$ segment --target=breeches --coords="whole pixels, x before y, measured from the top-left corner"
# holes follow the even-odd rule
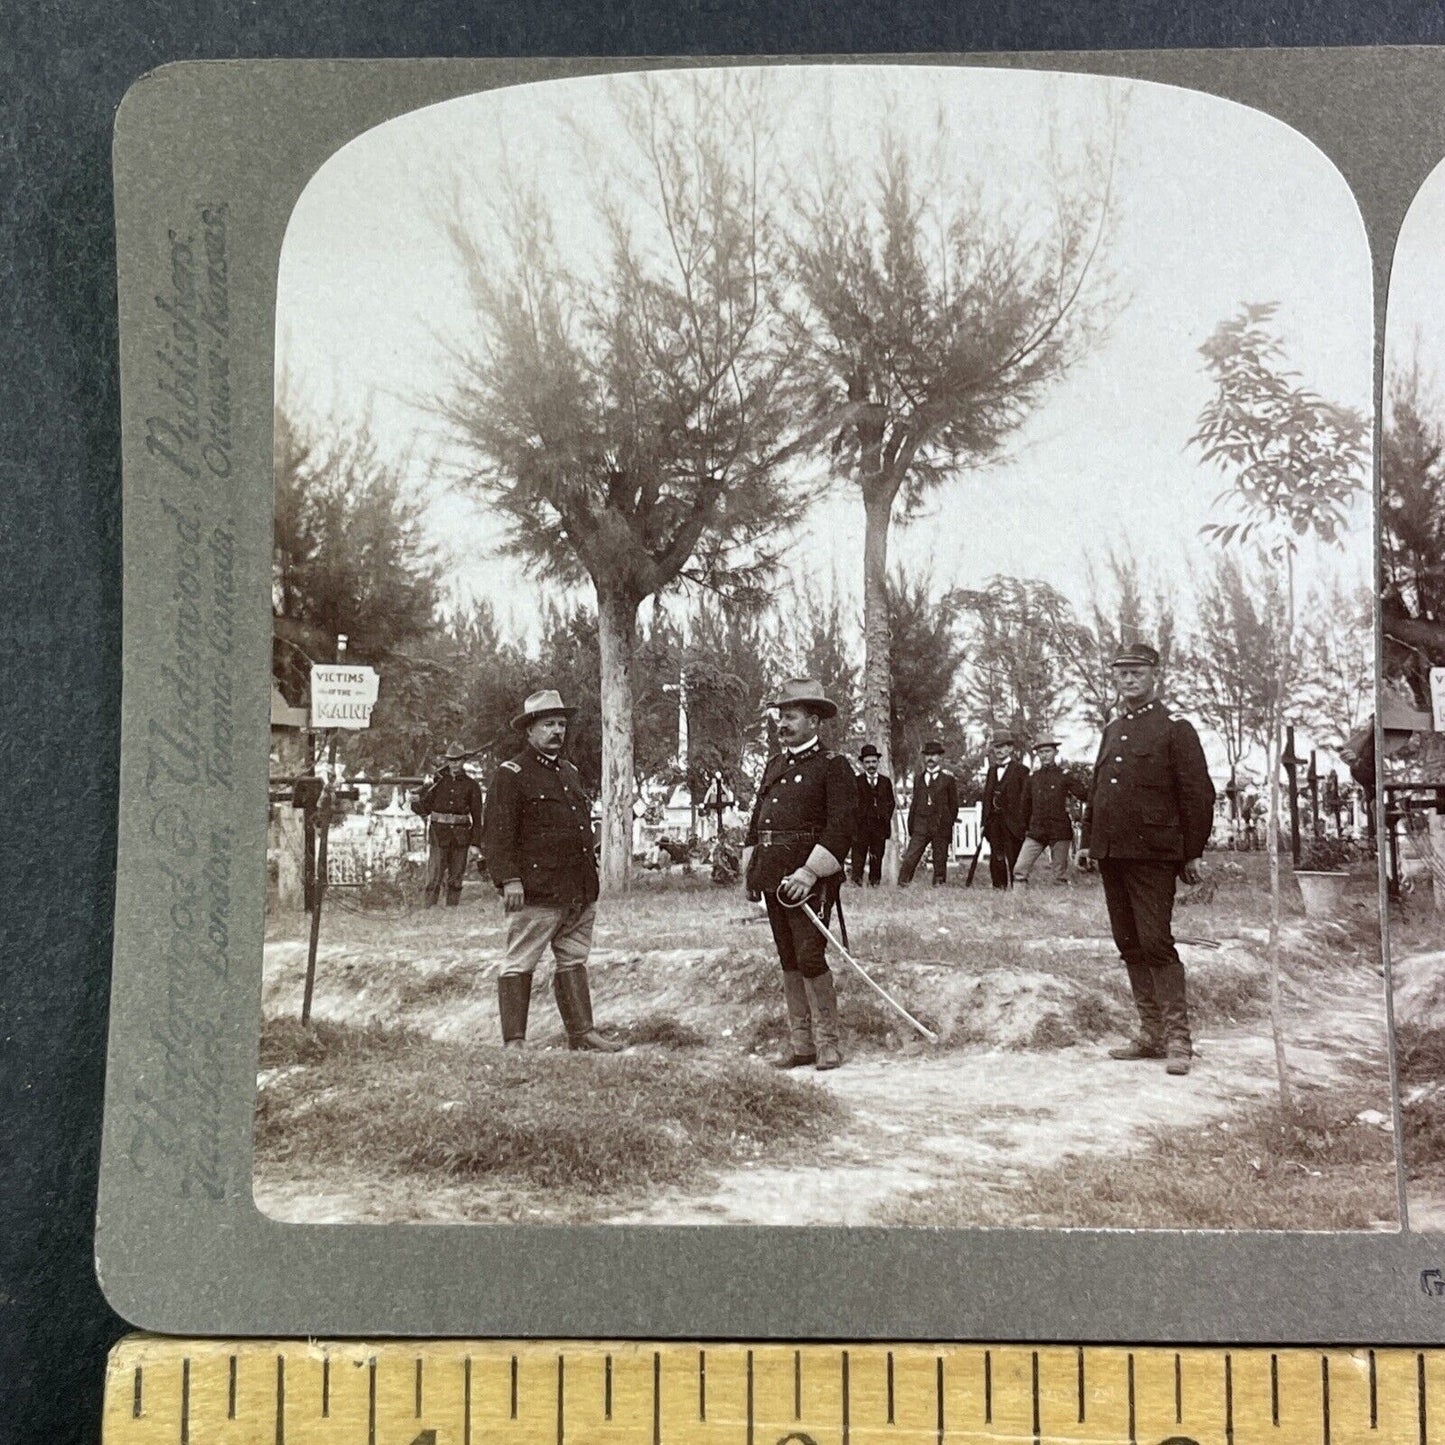
[[[1067,881],[1070,850],[1070,845],[1067,840],[1045,843],[1031,837],[1026,837],[1022,845],[1014,871],[1015,880],[1026,881],[1042,856],[1048,854],[1056,882],[1063,883]]]
[[[1181,963],[1172,935],[1171,926],[1178,864],[1139,860],[1117,860],[1105,858],[1098,862],[1113,939],[1126,964],[1158,968]]]
[[[526,905],[518,912],[507,916],[507,942],[505,962],[501,971],[503,975],[532,975],[550,943],[557,970],[584,965],[590,955],[596,912],[596,903],[571,907],[535,905]]]
[[[449,896],[458,895],[462,889],[469,849],[469,844],[444,844],[433,839],[429,844],[428,858],[425,879],[425,890],[428,897],[433,900],[437,899],[444,881]]]
[[[764,893],[768,917],[783,972],[800,972],[805,978],[817,978],[830,971],[826,958],[826,943],[821,933],[805,914],[802,907],[788,907],[782,904],[772,891]],[[816,891],[805,901],[816,913],[821,911],[821,899]]]

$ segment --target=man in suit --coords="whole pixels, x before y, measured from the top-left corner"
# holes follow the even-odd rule
[[[953,774],[941,765],[943,747],[937,740],[931,740],[923,746],[924,767],[915,773],[908,817],[909,840],[901,862],[898,881],[900,887],[909,886],[926,849],[931,852],[934,887],[946,884],[948,851],[959,809],[957,782]]]
[[[879,772],[879,748],[868,742],[858,753],[863,772],[857,779],[856,829],[851,856],[851,879],[855,886],[862,886],[866,866],[869,886],[877,886],[881,881],[883,861],[895,810],[895,798],[891,779]]]
[[[464,771],[464,760],[473,755],[454,742],[448,746],[436,774],[419,791],[411,802],[412,811],[427,820],[428,856],[424,886],[426,907],[437,905],[444,881],[448,906],[459,905],[469,849],[480,844],[483,818],[483,799],[479,784]]]
[[[557,690],[543,690],[529,695],[511,727],[526,738],[521,751],[498,767],[486,802],[486,864],[503,899],[507,922],[506,956],[497,982],[503,1041],[507,1047],[521,1047],[525,1041],[534,971],[550,944],[554,959],[553,990],[572,1050],[616,1053],[624,1046],[599,1034],[594,1025],[587,967],[592,944],[599,886],[591,821],[591,802],[576,766],[562,756],[569,720],[577,710],[564,706]]]
[[[1141,1026],[1139,1038],[1108,1052],[1114,1059],[1165,1059],[1168,1074],[1187,1075],[1192,1054],[1184,969],[1170,931],[1177,879],[1200,882],[1202,857],[1213,826],[1215,791],[1196,729],[1187,720],[1173,716],[1159,697],[1159,655],[1150,645],[1134,644],[1119,649],[1112,668],[1123,709],[1106,727],[1092,776],[1078,860],[1098,864],[1114,940],[1125,964]]]
[[[999,732],[992,738],[992,754],[982,793],[981,830],[990,847],[990,877],[994,889],[1007,889],[1012,885],[1015,870],[1023,844],[1027,820],[1024,811],[1024,793],[1028,770],[1020,760],[1018,739],[1011,733]]]
[[[799,905],[805,903],[823,917],[842,880],[843,866],[856,831],[857,781],[848,760],[823,748],[818,735],[820,720],[836,716],[837,708],[816,678],[788,680],[768,707],[777,708],[780,751],[767,762],[747,828],[742,866],[749,898],[764,901],[782,971],[790,1041],[776,1067],[788,1069],[814,1064],[819,1071],[835,1069],[842,1063],[837,998],[822,935]]]
[[[1058,740],[1044,736],[1035,742],[1034,751],[1037,767],[1025,779],[1021,811],[1024,822],[1024,839],[1014,870],[1014,881],[1026,885],[1038,860],[1048,855],[1056,884],[1068,883],[1069,860],[1074,834],[1067,803],[1069,797],[1085,799],[1089,791],[1078,779],[1066,774],[1058,764]]]

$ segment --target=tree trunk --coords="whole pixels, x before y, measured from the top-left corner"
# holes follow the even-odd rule
[[[892,775],[891,738],[891,635],[887,593],[887,560],[892,498],[875,495],[865,496],[864,596],[864,630],[865,652],[862,687],[864,737],[880,749],[880,770]]]
[[[618,895],[630,892],[635,788],[632,675],[637,603],[626,596],[597,590],[600,652],[601,777],[601,887],[605,894]]]
[[[1427,815],[1426,847],[1432,892],[1433,909],[1437,913],[1445,913],[1445,817],[1431,810]]]
[[[309,841],[304,814],[286,801],[277,805],[274,832],[278,863],[278,909],[284,913],[298,916],[305,911],[305,850]],[[306,768],[306,749],[303,733],[293,729],[277,729],[272,731],[281,776],[296,776]]]
[[[1267,837],[1269,866],[1270,910],[1267,949],[1267,965],[1269,973],[1269,1010],[1282,1109],[1287,1116],[1293,1116],[1292,1097],[1285,1054],[1282,1011],[1280,938],[1282,922],[1282,882],[1280,874],[1281,832],[1281,803],[1280,772],[1282,765],[1282,729],[1277,723],[1273,730],[1269,752],[1270,786]]]
[[[864,491],[865,519],[864,566],[864,633],[865,651],[862,686],[862,714],[865,740],[873,743],[880,751],[880,771],[897,782],[891,754],[891,636],[887,591],[888,544],[893,492],[877,485]],[[885,851],[884,866],[887,882],[897,882],[898,850],[896,846]]]

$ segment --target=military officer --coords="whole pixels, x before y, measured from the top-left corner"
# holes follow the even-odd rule
[[[915,774],[908,816],[909,839],[901,861],[898,881],[901,888],[909,885],[926,849],[930,851],[934,886],[946,884],[948,852],[959,808],[957,782],[952,773],[940,765],[944,748],[937,740],[931,740],[923,746],[924,767]]]
[[[857,779],[856,829],[851,856],[851,880],[856,885],[861,887],[866,866],[869,886],[876,886],[881,882],[882,866],[896,805],[891,779],[879,771],[880,751],[874,744],[866,743],[858,755],[863,770]]]
[[[569,720],[575,713],[554,689],[532,693],[510,725],[526,739],[521,751],[498,767],[488,798],[485,831],[487,867],[503,898],[507,921],[506,956],[498,982],[502,1035],[507,1047],[520,1047],[525,1041],[533,974],[549,944],[554,958],[553,989],[571,1049],[617,1053],[623,1046],[600,1035],[594,1027],[587,970],[599,891],[589,799],[576,766],[561,756]]]
[[[435,776],[412,798],[411,807],[416,814],[428,820],[428,857],[424,888],[426,907],[436,906],[445,880],[447,904],[455,907],[460,900],[469,848],[480,845],[483,816],[483,799],[479,784],[464,771],[464,760],[473,755],[454,742],[448,746]]]
[[[1047,853],[1053,870],[1055,884],[1065,884],[1068,880],[1069,859],[1074,833],[1067,803],[1069,796],[1084,800],[1089,792],[1081,781],[1065,773],[1057,763],[1059,740],[1044,736],[1036,741],[1033,749],[1037,765],[1025,780],[1020,816],[1025,820],[1024,839],[1014,871],[1015,882],[1026,884],[1037,862]]]
[[[997,732],[992,739],[991,756],[982,793],[981,830],[990,847],[990,879],[995,890],[1010,888],[1023,844],[1026,821],[1024,810],[1024,791],[1029,772],[1020,760],[1018,738],[1011,732]]]
[[[837,708],[816,678],[788,680],[769,706],[777,709],[780,750],[766,765],[747,829],[742,866],[749,898],[764,900],[782,969],[790,1039],[777,1067],[792,1068],[813,1064],[819,1071],[837,1068],[842,1060],[837,1001],[823,937],[799,905],[804,902],[821,915],[836,892],[855,829],[857,781],[848,760],[823,748],[818,736],[820,721],[837,715]]]
[[[1109,1052],[1114,1059],[1165,1059],[1168,1074],[1187,1075],[1192,1054],[1184,970],[1172,937],[1171,924],[1177,877],[1194,884],[1200,880],[1202,856],[1213,826],[1215,791],[1196,730],[1188,721],[1172,716],[1158,695],[1159,655],[1151,646],[1136,643],[1119,649],[1112,668],[1123,709],[1105,729],[1090,786],[1079,854],[1081,864],[1092,858],[1100,872],[1114,941],[1124,961],[1142,1028],[1139,1038]]]

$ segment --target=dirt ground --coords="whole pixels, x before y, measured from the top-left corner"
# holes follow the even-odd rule
[[[1196,1061],[1187,1079],[1169,1077],[1158,1064],[1110,1062],[1104,1052],[1131,1020],[1126,991],[1096,884],[1001,896],[984,889],[846,891],[851,935],[860,961],[946,1038],[939,1048],[883,1029],[862,982],[835,960],[845,1015],[860,1010],[843,1069],[805,1077],[849,1106],[849,1123],[830,1140],[783,1162],[749,1162],[716,1173],[701,1187],[588,1211],[594,1221],[681,1224],[869,1224],[887,1208],[949,1180],[987,1195],[1016,1191],[1026,1171],[1142,1151],[1159,1129],[1218,1129],[1276,1093],[1274,1053],[1262,1005],[1264,904],[1255,879],[1239,878],[1175,914],[1196,1005]],[[592,969],[596,1014],[604,1026],[647,1017],[681,1024],[707,1040],[698,1051],[655,1049],[658,1068],[686,1070],[690,1056],[769,1052],[782,1010],[765,927],[737,892],[678,877],[602,908]],[[491,893],[469,886],[463,906],[386,918],[338,908],[327,916],[318,968],[315,1016],[343,1024],[405,1024],[438,1040],[496,1046],[495,978],[502,951],[502,914]],[[1319,926],[1290,917],[1285,988],[1288,1061],[1301,1094],[1345,1084],[1364,1089],[1385,1130],[1392,1128],[1382,973],[1372,940],[1374,900],[1365,886],[1345,924]],[[430,1182],[424,1190],[359,1163],[319,1175],[260,1156],[255,1177],[257,1205],[275,1218],[321,1222],[576,1218],[492,1181]],[[264,1011],[269,1018],[298,1015],[306,950],[297,925],[277,921],[266,948]],[[563,1042],[548,991],[534,992],[532,1048]]]
[[[1435,914],[1426,902],[1395,907],[1391,920],[1391,954],[1395,1025],[1412,1045],[1433,1042],[1437,1058],[1445,1041],[1445,915]],[[1404,1154],[1410,1227],[1418,1232],[1445,1233],[1445,1157],[1438,1149],[1439,1130],[1426,1127],[1430,1118],[1445,1118],[1445,1080],[1431,1071],[1402,1067],[1401,1099],[1407,1123]]]

